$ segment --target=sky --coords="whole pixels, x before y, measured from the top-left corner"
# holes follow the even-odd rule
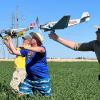
[[[75,19],[80,18],[82,14],[84,11],[88,11],[90,15],[90,19],[88,22],[79,24],[62,30],[57,30],[56,33],[59,37],[76,42],[82,43],[83,42],[88,42],[96,39],[96,37],[95,33],[96,29],[95,30],[94,25],[100,25],[100,13],[99,15],[100,7],[100,0],[74,0],[76,1],[72,0],[0,0],[0,30],[4,29],[8,29],[11,28],[12,18],[12,14],[13,16],[16,12],[17,7],[18,9],[19,27],[27,27],[30,23],[35,21],[35,20],[38,15],[39,21],[39,25],[44,24],[50,21],[56,21],[63,17],[65,15],[69,15],[72,17],[69,19]],[[43,43],[46,48],[47,52],[47,57],[54,58],[74,58],[83,57],[90,58],[94,58],[96,57],[94,53],[95,52],[84,52],[74,51],[54,41],[50,39],[49,40],[48,33],[50,32],[42,32],[42,34],[44,37],[44,41]],[[5,58],[3,57],[10,58],[15,57],[9,54],[8,54],[7,50],[3,44],[1,38],[0,41],[0,58]],[[31,31],[33,31],[39,32],[38,31],[40,30],[36,29]],[[21,43],[21,39],[20,38],[19,43]],[[26,34],[28,34],[27,32]]]

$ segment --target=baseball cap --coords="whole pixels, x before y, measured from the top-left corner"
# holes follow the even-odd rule
[[[43,36],[39,33],[35,32],[30,32],[32,33],[28,33],[33,37],[34,36],[42,43],[44,40]]]
[[[21,38],[23,39],[27,39],[31,40],[33,38],[29,35],[26,35]]]

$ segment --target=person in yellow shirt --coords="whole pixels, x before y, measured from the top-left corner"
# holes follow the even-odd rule
[[[25,78],[26,74],[25,65],[25,57],[20,56],[22,55],[17,55],[14,62],[16,70],[13,72],[13,74],[10,84],[11,88],[15,90],[16,91],[20,90],[19,89],[19,84],[22,83]],[[31,36],[27,35],[21,38],[23,38],[23,44],[22,45],[26,46],[30,46],[31,38]],[[13,54],[13,53],[10,48],[9,45],[9,43],[7,39],[6,40],[5,38],[4,43],[8,49],[9,53]],[[15,48],[18,50],[20,50],[20,47],[17,47],[19,48]]]

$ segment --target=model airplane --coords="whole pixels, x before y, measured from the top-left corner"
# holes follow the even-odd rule
[[[17,28],[13,29],[1,30],[0,32],[0,36],[1,38],[5,38],[10,35],[12,38],[23,36],[25,32],[34,28],[35,28],[36,24],[35,26],[35,23],[31,23],[27,28]]]
[[[66,16],[64,16],[58,21],[54,22],[50,22],[46,24],[42,25],[40,25],[40,29],[44,31],[44,32],[47,31],[54,31],[58,29],[63,29],[77,24],[88,21],[90,18],[90,16],[88,12],[83,12],[83,13],[80,19],[76,19],[70,20],[70,15]]]

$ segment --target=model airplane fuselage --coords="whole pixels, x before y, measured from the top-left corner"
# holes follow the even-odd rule
[[[30,27],[24,28],[17,28],[13,29],[1,30],[0,35],[1,38],[3,38],[9,35],[13,38],[15,37],[19,37],[24,35],[25,32],[34,28],[36,26],[32,25],[28,26]]]
[[[83,12],[82,16],[80,16],[82,17],[78,19],[74,19],[70,20],[70,15],[62,17],[59,21],[53,22],[48,22],[47,24],[41,25],[40,26],[40,30],[41,28],[44,32],[47,31],[53,31],[59,29],[63,29],[77,24],[88,21],[90,18],[90,16],[88,12]]]

